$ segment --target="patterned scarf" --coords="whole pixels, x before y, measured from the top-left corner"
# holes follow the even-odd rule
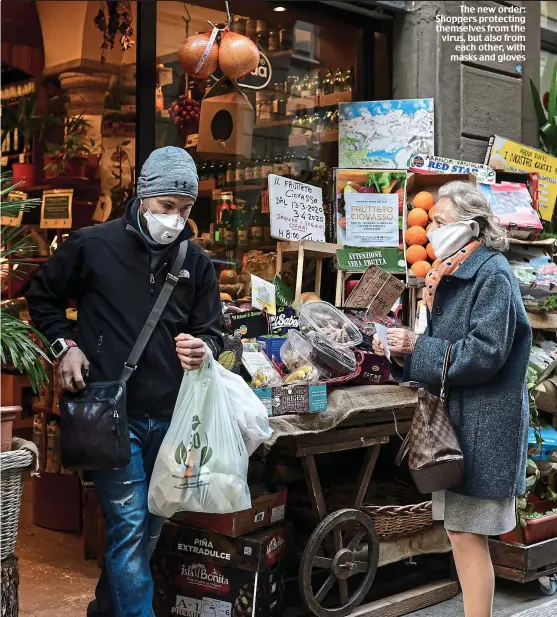
[[[460,266],[470,255],[474,251],[480,246],[479,242],[474,240],[460,250],[454,255],[446,259],[437,267],[430,270],[425,279],[424,301],[430,312],[433,312],[434,299],[437,287],[439,283],[444,276],[449,275],[456,271]]]

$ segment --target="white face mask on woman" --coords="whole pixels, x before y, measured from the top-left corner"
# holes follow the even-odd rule
[[[151,236],[155,242],[165,245],[174,241],[182,231],[186,224],[186,220],[179,214],[153,214],[148,207],[144,215],[148,230]]]
[[[467,244],[473,238],[479,235],[480,228],[478,222],[474,220],[462,221],[446,224],[432,231],[427,234],[428,238],[432,244],[435,255],[439,260],[444,260],[453,255]]]

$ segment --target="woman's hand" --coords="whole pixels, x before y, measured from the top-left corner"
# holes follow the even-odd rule
[[[384,356],[385,352],[383,344],[376,333],[373,335],[372,344],[373,353],[379,356]]]
[[[419,335],[412,331],[402,328],[388,328],[387,339],[390,351],[393,355],[400,356],[413,353],[417,340]]]
[[[175,338],[176,344],[176,351],[182,367],[184,370],[191,371],[198,369],[203,365],[206,357],[206,347],[204,341],[187,334],[180,334]]]

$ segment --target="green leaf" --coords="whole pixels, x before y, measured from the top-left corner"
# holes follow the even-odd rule
[[[185,449],[183,442],[181,442],[178,446],[175,451],[175,460],[178,465],[181,465],[183,462],[182,449]]]
[[[554,119],[557,114],[557,63],[556,61],[553,67],[550,89],[549,95],[548,112],[548,118]]]
[[[195,415],[192,420],[192,430],[195,431],[197,430],[201,423],[200,422],[199,416]]]
[[[204,466],[212,457],[212,448],[209,446],[204,446],[201,451],[200,462],[200,466]]]

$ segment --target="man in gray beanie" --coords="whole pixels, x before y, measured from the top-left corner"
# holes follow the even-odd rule
[[[187,220],[197,197],[198,179],[193,159],[184,149],[166,147],[154,151],[143,165],[137,186],[137,197],[129,202],[123,218],[74,232],[38,272],[27,296],[32,321],[51,343],[54,355],[60,360],[59,374],[62,388],[74,392],[84,388],[86,380],[93,382],[114,381],[119,379],[128,356],[162,288],[178,253],[179,245],[192,235]],[[131,462],[125,467],[93,472],[93,478],[106,520],[106,570],[102,571],[96,592],[96,600],[89,605],[88,617],[152,617],[153,587],[149,563],[165,519],[148,515],[147,502],[148,485],[159,448],[168,428],[184,371],[197,369],[204,363],[207,346],[216,357],[221,349],[219,288],[213,264],[203,249],[191,241],[174,290],[127,386],[127,409],[131,446]],[[78,303],[77,338],[64,312],[72,299]]]

